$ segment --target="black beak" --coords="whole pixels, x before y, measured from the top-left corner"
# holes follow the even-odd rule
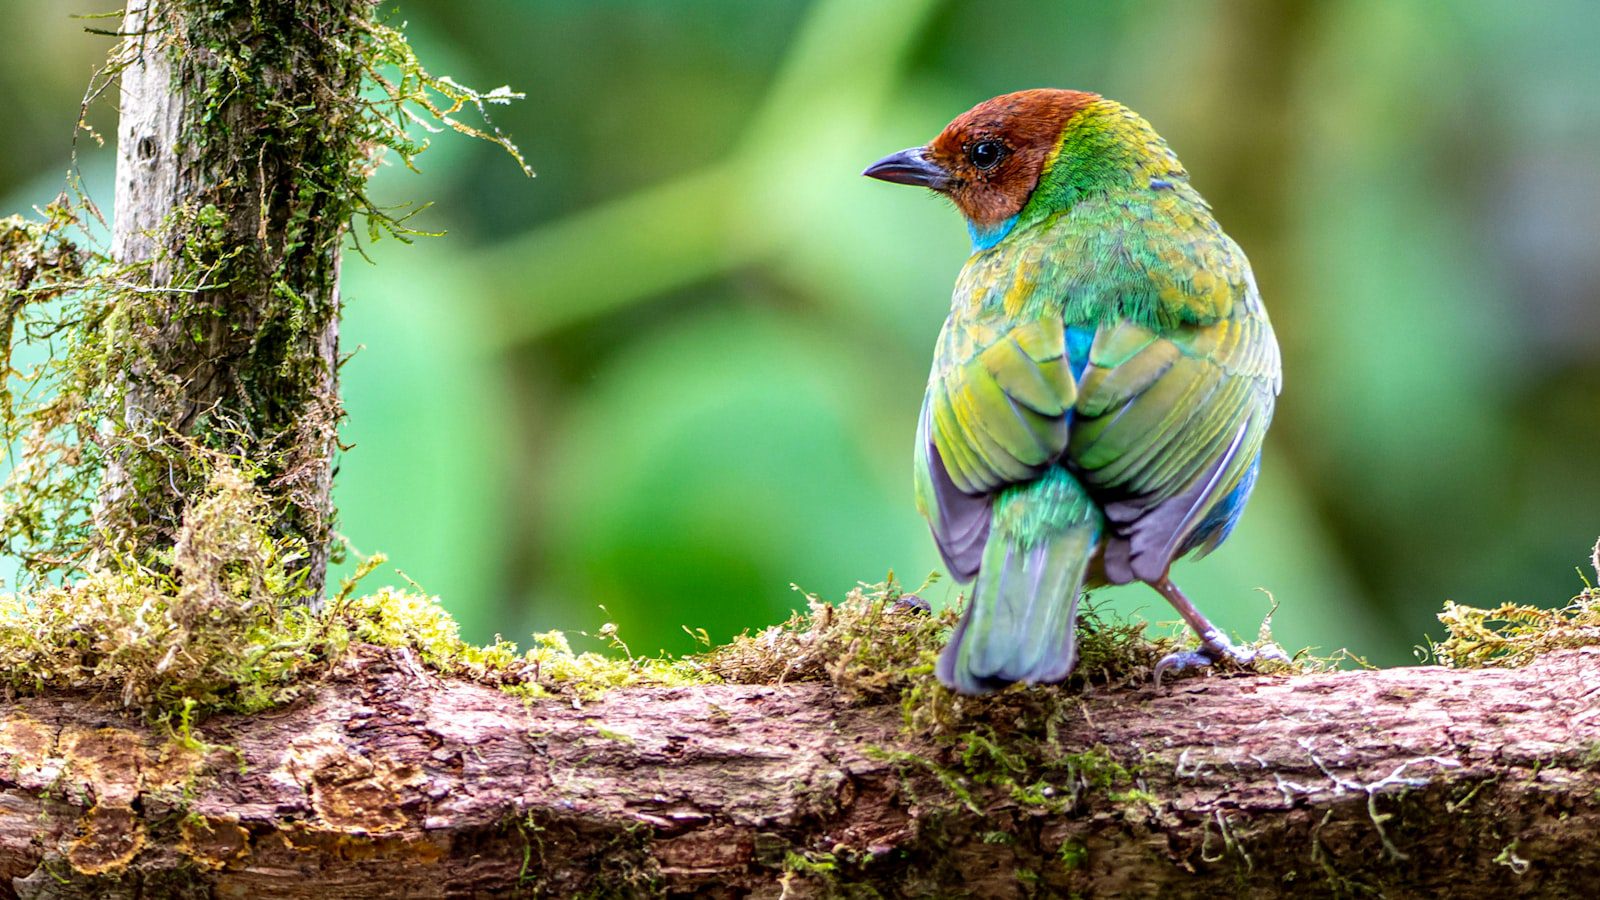
[[[944,191],[949,185],[951,180],[948,172],[927,158],[925,148],[917,147],[895,153],[880,160],[868,167],[862,175],[892,183],[926,187],[936,191]]]

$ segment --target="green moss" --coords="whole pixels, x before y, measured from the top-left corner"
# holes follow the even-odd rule
[[[915,752],[877,747],[868,747],[863,750],[867,757],[898,764],[903,771],[921,769],[931,775],[962,805],[976,813],[982,812],[971,792],[964,776],[954,769],[944,766],[924,755]]]
[[[1492,860],[1495,864],[1505,866],[1518,876],[1525,874],[1531,867],[1531,862],[1518,855],[1519,841],[1513,840],[1502,848],[1498,855]]]
[[[1587,743],[1580,752],[1579,759],[1580,766],[1587,768],[1600,768],[1600,740],[1594,740]]]
[[[805,594],[807,607],[783,623],[754,634],[742,634],[727,645],[710,650],[701,657],[709,670],[729,682],[777,684],[796,681],[829,681],[849,700],[863,702],[897,697],[913,685],[931,680],[935,656],[955,618],[952,611],[930,615],[890,574],[884,583],[858,585],[840,604],[829,603],[812,594]]]
[[[636,742],[633,736],[607,728],[596,722],[592,723],[597,735],[601,738],[627,744],[632,744]]]
[[[693,657],[686,658],[629,656],[619,657],[594,651],[574,652],[566,635],[558,630],[533,634],[533,645],[522,657],[524,666],[530,669],[531,678],[510,688],[513,693],[532,699],[556,693],[571,693],[581,700],[595,699],[612,689],[638,685],[679,686],[717,682],[721,680],[704,661]]]
[[[803,874],[831,877],[838,871],[838,862],[834,854],[829,853],[788,851],[785,857],[783,866],[786,871]]]
[[[651,833],[647,827],[627,827],[611,832],[598,831],[580,817],[548,816],[531,811],[507,818],[502,824],[511,837],[511,852],[521,856],[514,896],[550,896],[557,889],[546,877],[552,870],[585,872],[585,876],[578,885],[563,881],[560,895],[576,898],[599,898],[653,896],[661,894],[660,871],[650,851]],[[561,860],[551,860],[548,855],[557,848],[565,848]]]
[[[1504,604],[1491,609],[1474,608],[1448,602],[1438,617],[1448,630],[1448,638],[1431,645],[1431,653],[1440,664],[1455,668],[1471,668],[1524,665],[1544,654],[1558,650],[1600,645],[1600,589],[1591,587],[1578,594],[1567,606],[1557,609],[1546,609],[1520,604]]]
[[[1110,751],[1101,744],[1082,752],[1064,755],[1060,761],[1082,784],[1091,789],[1104,791],[1131,778],[1129,770],[1111,756]]]
[[[1073,838],[1068,838],[1062,842],[1057,852],[1057,856],[1063,867],[1069,871],[1077,870],[1087,863],[1088,857],[1088,849],[1084,844]]]
[[[724,680],[737,683],[831,682],[847,699],[857,702],[900,700],[908,731],[953,734],[967,715],[997,701],[1003,706],[1020,696],[1059,697],[1087,684],[1139,683],[1150,679],[1157,660],[1176,646],[1171,640],[1147,638],[1143,622],[1114,620],[1087,604],[1080,618],[1079,663],[1064,691],[1051,687],[1032,689],[1017,687],[990,698],[962,698],[941,687],[934,676],[934,664],[959,614],[952,608],[934,614],[890,573],[884,582],[859,585],[837,604],[806,593],[807,607],[783,623],[737,639],[700,657],[710,671]],[[972,747],[972,753],[1002,753],[1000,743]],[[918,591],[925,590],[938,576],[931,576]]]
[[[873,884],[852,879],[850,873],[859,868],[861,860],[850,858],[855,855],[845,853],[842,847],[836,847],[835,852],[787,850],[783,858],[780,888],[783,896],[789,896],[798,883],[805,886],[793,892],[800,896],[819,896],[849,900],[878,900],[882,895]]]
[[[1585,588],[1563,608],[1545,609],[1523,604],[1504,604],[1491,609],[1474,608],[1448,602],[1438,618],[1446,627],[1448,635],[1444,641],[1431,643],[1428,651],[1440,664],[1456,668],[1523,665],[1548,652],[1588,646],[1600,646],[1600,590],[1584,577]],[[1600,541],[1596,541],[1590,558],[1596,574],[1600,578]]]
[[[1022,784],[1008,777],[1002,776],[998,778],[987,778],[986,781],[1004,783],[1008,788],[1011,799],[1023,805],[1054,813],[1067,812],[1071,805],[1070,794],[1062,796],[1055,785],[1045,780],[1038,780],[1028,784]]]
[[[594,699],[612,687],[640,684],[679,685],[716,680],[693,660],[621,660],[592,652],[576,653],[549,637],[525,653],[508,640],[478,647],[460,640],[454,619],[432,598],[388,587],[318,613],[296,604],[244,605],[240,612],[200,612],[203,623],[196,623],[178,585],[168,577],[141,570],[94,572],[72,585],[28,594],[0,595],[0,680],[18,691],[83,690],[114,693],[129,708],[168,723],[182,743],[200,743],[191,730],[197,721],[218,711],[254,713],[292,700],[311,689],[358,645],[373,645],[399,651],[436,672],[492,684],[524,698],[569,694],[579,700]],[[630,736],[597,725],[596,734],[609,740],[631,740]]]
[[[273,534],[266,496],[247,472],[228,460],[216,460],[207,486],[187,511],[165,571],[120,558],[68,585],[0,596],[0,680],[20,691],[82,690],[115,694],[126,706],[167,722],[178,737],[196,741],[190,728],[198,718],[217,711],[253,712],[286,702],[303,693],[359,644],[398,650],[435,671],[499,685],[527,698],[567,692],[581,700],[629,684],[691,684],[716,679],[696,660],[617,658],[594,652],[574,653],[560,633],[543,634],[525,653],[504,639],[482,647],[463,642],[455,622],[434,598],[388,588],[357,597],[353,578],[321,612],[297,604],[293,563],[304,553],[302,544]],[[375,560],[357,574],[371,573]]]
[[[170,722],[177,733],[189,734],[192,723],[216,711],[253,712],[292,700],[340,662],[356,644],[391,648],[436,671],[494,684],[527,699],[563,693],[585,701],[619,686],[829,680],[855,702],[902,702],[915,720],[915,697],[937,698],[944,742],[958,746],[961,771],[1023,774],[1026,757],[991,728],[956,730],[961,710],[985,709],[985,701],[951,697],[932,678],[931,662],[946,635],[952,615],[931,615],[910,605],[896,582],[861,586],[837,606],[810,597],[810,609],[786,623],[690,658],[627,655],[612,625],[599,630],[623,655],[574,650],[563,632],[537,633],[526,651],[503,639],[480,647],[461,640],[455,621],[433,598],[390,588],[359,596],[356,585],[385,562],[381,556],[366,560],[319,612],[299,605],[295,562],[304,555],[303,543],[274,534],[267,497],[253,471],[237,459],[212,457],[209,481],[190,506],[162,568],[118,556],[69,584],[0,596],[0,679],[19,691],[86,690],[115,693],[127,707]],[[945,773],[952,790],[962,790],[956,770],[934,764],[928,772]],[[1018,694],[1040,698],[1066,696],[1050,689]]]

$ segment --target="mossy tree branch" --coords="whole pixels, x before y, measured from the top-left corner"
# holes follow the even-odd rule
[[[1290,676],[1204,677],[1169,685],[1016,692],[964,709],[948,741],[908,731],[899,704],[859,699],[829,683],[621,688],[587,703],[555,696],[530,703],[477,683],[436,676],[403,651],[358,648],[317,692],[278,714],[211,719],[185,746],[111,716],[95,698],[56,695],[15,700],[0,708],[0,873],[18,896],[637,896],[1270,896],[1583,896],[1600,872],[1600,647],[1552,653],[1521,669],[1456,670],[1433,667]],[[1038,732],[1031,758],[1016,751],[1008,727]]]
[[[188,500],[204,477],[186,462],[197,448],[251,461],[278,517],[273,531],[303,541],[309,594],[319,593],[327,558],[332,512],[329,493],[340,406],[336,387],[340,244],[368,170],[360,132],[350,120],[362,79],[361,36],[372,20],[372,0],[298,0],[264,4],[245,0],[131,0],[125,16],[113,256],[124,266],[143,267],[147,305],[126,323],[135,363],[125,374],[125,425],[135,437],[111,456],[98,518],[114,549],[171,547]]]
[[[321,598],[333,513],[328,494],[341,410],[337,391],[340,248],[353,218],[366,221],[366,239],[410,239],[409,212],[378,208],[366,193],[367,178],[390,151],[409,168],[435,132],[451,129],[502,146],[530,176],[515,145],[490,124],[486,107],[520,98],[506,86],[482,93],[424,69],[399,29],[378,20],[376,0],[131,0],[122,21],[123,40],[87,95],[86,107],[121,78],[116,210],[110,252],[101,250],[89,222],[102,216],[75,178],[37,223],[16,216],[0,220],[0,444],[12,448],[13,463],[0,483],[0,548],[21,558],[34,586],[55,583],[58,575],[139,569],[182,576],[178,543],[188,513],[223,469],[242,475],[259,493],[256,505],[270,511],[268,537],[292,578],[282,593],[289,602]]]

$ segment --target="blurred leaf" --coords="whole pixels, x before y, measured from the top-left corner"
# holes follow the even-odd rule
[[[636,645],[689,650],[679,626],[704,627],[718,640],[758,623],[780,620],[798,602],[788,584],[835,594],[892,566],[919,576],[935,565],[922,523],[911,508],[909,482],[890,476],[868,458],[879,451],[849,414],[869,409],[873,372],[816,331],[759,312],[712,313],[655,336],[625,355],[576,404],[577,412],[549,465],[550,505],[543,529],[549,544],[551,588],[540,592],[539,620],[581,624],[587,611],[604,604]],[[909,435],[915,411],[910,407],[899,417]]]
[[[372,576],[375,582],[400,582],[396,568],[442,599],[470,639],[483,641],[500,628],[493,599],[504,590],[505,508],[509,442],[504,411],[512,405],[496,359],[484,351],[485,335],[494,329],[480,308],[457,294],[456,262],[448,237],[406,246],[391,242],[374,249],[375,266],[354,258],[344,262],[342,342],[346,352],[362,347],[340,372],[349,418],[342,430],[343,442],[355,445],[341,456],[335,486],[339,530],[363,553],[384,552],[394,564]],[[350,559],[333,578],[353,572],[357,560]]]

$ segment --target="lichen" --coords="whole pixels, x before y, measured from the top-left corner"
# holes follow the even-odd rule
[[[121,870],[139,854],[148,839],[144,822],[136,811],[125,805],[110,806],[102,804],[91,808],[79,821],[79,836],[69,846],[66,859],[75,871],[84,875],[98,875]]]
[[[251,852],[251,833],[239,824],[236,816],[221,818],[192,815],[180,821],[180,833],[177,850],[187,860],[206,871],[219,871],[248,857]]]

